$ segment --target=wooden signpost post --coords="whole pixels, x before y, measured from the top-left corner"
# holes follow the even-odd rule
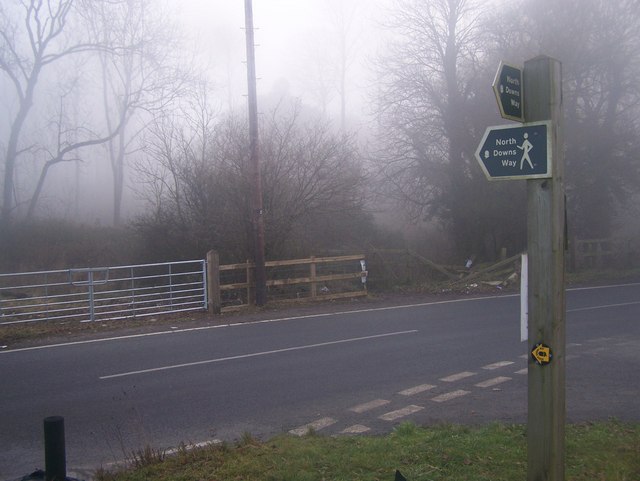
[[[527,481],[563,481],[565,473],[565,324],[566,311],[565,290],[565,208],[562,121],[562,78],[560,61],[544,56],[526,61],[521,78],[519,68],[501,63],[493,87],[503,117],[515,121],[525,120],[522,127],[511,128],[503,126],[488,127],[476,153],[476,158],[489,180],[512,179],[527,179],[528,253],[528,420],[527,424],[528,462]],[[518,111],[524,105],[524,112]]]
[[[527,481],[563,481],[565,472],[565,327],[566,308],[564,275],[565,269],[565,208],[562,121],[562,78],[560,61],[546,57],[538,57],[525,62],[524,75],[524,88],[525,122],[551,120],[551,147],[553,160],[551,178],[527,180],[528,210],[528,256],[529,260],[528,315],[528,344],[530,355],[528,369],[528,421],[527,425],[528,457]]]

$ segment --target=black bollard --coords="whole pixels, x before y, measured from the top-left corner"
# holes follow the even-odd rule
[[[66,481],[66,458],[65,445],[64,418],[60,416],[52,416],[44,419],[45,464],[45,481]]]
[[[395,477],[395,481],[408,481],[400,472],[399,470],[396,470]]]

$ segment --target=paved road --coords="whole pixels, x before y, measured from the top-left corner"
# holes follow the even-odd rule
[[[423,424],[443,422],[479,423],[491,421],[526,422],[526,346],[519,342],[519,298],[515,295],[366,309],[355,311],[168,332],[3,352],[0,356],[0,480],[15,478],[43,466],[42,419],[52,414],[65,416],[69,470],[107,465],[148,444],[161,449],[188,443],[238,439],[245,431],[264,438],[282,432],[304,433],[311,427],[326,434],[387,432],[403,420]],[[616,417],[640,422],[640,283],[568,291],[567,409],[570,422]]]

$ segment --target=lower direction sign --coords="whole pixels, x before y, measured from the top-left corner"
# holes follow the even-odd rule
[[[519,127],[503,126],[495,126],[487,128],[475,154],[477,160],[489,180],[506,179],[530,179],[551,177],[551,168],[552,160],[551,156],[550,125],[549,121],[529,123]]]

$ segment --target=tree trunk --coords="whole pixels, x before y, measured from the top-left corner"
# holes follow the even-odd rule
[[[43,188],[49,168],[60,160],[53,159],[46,162],[41,171],[36,188],[32,197],[29,203],[27,214],[27,218],[28,220],[32,219],[35,209]]]
[[[20,135],[25,121],[33,103],[33,97],[35,88],[39,75],[41,67],[39,60],[34,65],[23,98],[21,98],[19,110],[11,127],[11,131],[6,153],[4,169],[4,176],[2,202],[2,210],[0,220],[1,225],[8,225],[14,205],[14,184],[15,168],[18,155],[18,144]]]

